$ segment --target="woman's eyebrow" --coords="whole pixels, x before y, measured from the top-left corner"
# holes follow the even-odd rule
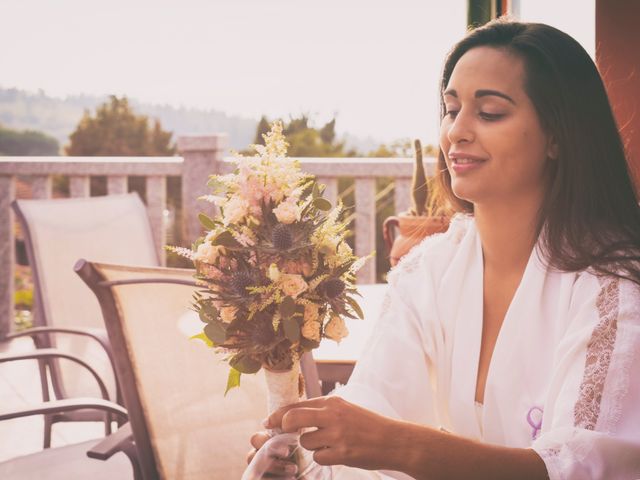
[[[482,89],[475,92],[475,98],[479,98],[487,96],[497,96],[506,100],[515,105],[516,103],[511,97],[497,90]],[[455,89],[448,89],[443,92],[443,96],[452,96],[456,98],[458,97],[457,93]]]
[[[499,91],[493,90],[478,90],[474,93],[476,98],[480,98],[486,96],[497,96],[506,100],[515,105],[516,104],[514,100],[509,96]]]

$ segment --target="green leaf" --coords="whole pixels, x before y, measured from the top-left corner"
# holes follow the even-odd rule
[[[285,337],[292,343],[298,342],[300,339],[300,326],[298,322],[295,318],[286,318],[282,321]]]
[[[317,182],[314,182],[313,185],[312,194],[312,198],[315,199],[319,197],[320,197],[320,191],[319,186]]]
[[[204,326],[204,334],[215,344],[219,344],[223,343],[226,339],[226,331],[220,322],[213,321]]]
[[[206,336],[204,332],[199,333],[199,334],[191,336],[190,339],[198,339],[204,341],[209,347],[213,347],[213,344],[210,339]]]
[[[248,356],[243,356],[238,354],[233,357],[229,362],[232,368],[237,370],[242,373],[249,374],[255,373],[260,370],[261,366],[260,362]]]
[[[309,351],[315,349],[319,347],[320,343],[319,341],[316,341],[302,337],[300,341],[300,344],[305,351]]]
[[[293,298],[287,295],[279,306],[279,312],[283,318],[288,318],[293,316],[296,312],[296,304]]]
[[[351,297],[346,297],[347,301],[352,309],[357,314],[359,318],[363,320],[364,318],[364,314],[361,308],[357,302],[356,300]]]
[[[313,199],[313,205],[320,210],[325,211],[329,211],[332,207],[331,203],[327,200],[321,197],[320,197]]]
[[[229,372],[226,389],[224,394],[225,396],[232,389],[240,386],[240,380],[242,372],[231,367]]]
[[[228,231],[223,231],[211,242],[215,246],[222,246],[232,248],[237,248],[241,246],[235,239],[232,234]]]
[[[198,218],[201,224],[208,230],[212,230],[216,227],[216,223],[209,217],[206,214],[202,213],[198,213]]]

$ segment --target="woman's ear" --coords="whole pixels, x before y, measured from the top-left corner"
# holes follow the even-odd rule
[[[557,160],[558,156],[558,151],[559,149],[556,141],[554,137],[550,137],[548,141],[547,148],[547,157],[553,160]]]

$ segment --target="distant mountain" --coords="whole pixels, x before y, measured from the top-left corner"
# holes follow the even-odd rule
[[[85,110],[93,112],[98,105],[106,101],[108,97],[83,95],[69,96],[63,99],[48,96],[41,90],[36,94],[17,89],[0,89],[0,125],[17,130],[35,130],[43,132],[56,138],[62,147],[67,144],[69,135],[74,131]],[[136,112],[159,120],[165,130],[173,132],[175,137],[186,134],[201,134],[223,132],[229,134],[229,147],[238,150],[246,148],[254,139],[257,120],[235,116],[230,116],[221,111],[178,108],[167,105],[157,105],[138,102],[134,99],[128,99]]]
[[[97,106],[107,100],[108,96],[77,95],[60,98],[48,96],[42,89],[36,93],[13,88],[7,89],[0,87],[0,125],[17,130],[36,130],[56,138],[60,144],[61,148],[69,142],[68,137],[75,129],[85,110],[94,112]],[[229,147],[236,150],[245,150],[254,140],[257,123],[256,119],[235,116],[211,109],[178,108],[168,105],[161,105],[137,102],[134,98],[129,98],[130,103],[136,112],[160,120],[164,130],[173,132],[174,137],[190,134],[227,133],[229,137]],[[362,138],[345,133],[339,136],[346,143],[345,151],[354,150],[362,155],[378,149],[379,143],[370,137]]]

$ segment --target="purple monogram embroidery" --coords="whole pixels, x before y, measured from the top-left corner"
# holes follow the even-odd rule
[[[537,436],[540,431],[542,423],[543,412],[542,408],[536,406],[532,406],[529,410],[527,414],[527,420],[528,424],[532,427],[532,439],[536,439]]]

